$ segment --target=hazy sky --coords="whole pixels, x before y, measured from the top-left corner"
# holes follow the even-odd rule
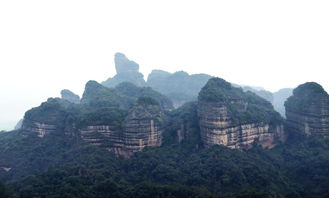
[[[8,129],[23,116],[24,112],[32,107],[37,106],[48,98],[58,96],[61,89],[67,88],[81,95],[86,82],[91,79],[101,82],[114,75],[114,53],[119,51],[125,53],[127,57],[139,63],[141,72],[146,76],[153,69],[160,69],[172,72],[182,70],[192,73],[207,73],[236,83],[260,86],[271,91],[286,87],[294,87],[307,81],[316,81],[329,91],[328,71],[329,61],[329,1],[277,0],[268,1],[264,0],[230,0],[226,1],[192,0],[168,0],[164,1],[148,0],[83,1],[83,0],[30,1],[0,0],[0,89],[1,93],[0,106],[0,129]]]

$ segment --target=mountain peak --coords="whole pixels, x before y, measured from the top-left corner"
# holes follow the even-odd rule
[[[119,52],[115,54],[115,66],[117,74],[121,73],[132,72],[139,72],[139,65],[135,62],[128,59],[125,55],[126,54],[120,53]]]

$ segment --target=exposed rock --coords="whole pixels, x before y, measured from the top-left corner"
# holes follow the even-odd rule
[[[201,137],[204,144],[207,147],[217,144],[221,144],[230,148],[235,148],[239,149],[250,148],[254,142],[259,144],[265,148],[269,148],[273,147],[280,142],[285,140],[285,137],[283,129],[283,121],[279,114],[273,110],[272,106],[269,102],[250,92],[243,92],[242,89],[233,87],[231,84],[222,79],[216,78],[211,78],[199,94],[198,111],[199,121],[201,133]]]
[[[115,56],[115,66],[117,74],[131,72],[139,72],[139,65],[133,61],[129,60],[123,53],[116,53]]]
[[[163,131],[161,123],[162,110],[155,100],[149,98],[140,98],[138,102],[130,112],[126,118],[124,122],[122,131],[118,131],[115,127],[106,125],[100,126],[89,126],[80,130],[80,132],[82,139],[91,144],[100,146],[104,147],[118,155],[126,157],[130,156],[135,152],[141,151],[144,147],[149,146],[160,146],[162,142],[162,133]],[[152,100],[153,103],[149,101]]]
[[[143,74],[139,72],[139,65],[133,61],[129,60],[124,54],[120,53],[116,53],[115,56],[115,66],[117,74],[112,78],[110,78],[103,82],[102,84],[107,87],[114,87],[123,82],[130,82],[137,86],[141,87],[146,85]]]
[[[130,156],[132,153],[143,150],[144,147],[149,146],[160,146],[162,142],[162,137],[163,129],[161,125],[161,115],[162,113],[159,106],[155,105],[140,104],[136,105],[127,118],[124,126],[124,130],[123,134],[124,138],[124,145],[125,143],[124,149],[126,152],[126,156]]]
[[[88,126],[81,129],[80,132],[81,138],[88,143],[94,145],[104,147],[113,152],[117,155],[126,156],[126,152],[124,152],[124,147],[123,138],[120,133],[116,131],[115,127],[108,125],[100,125],[98,126]]]
[[[34,121],[30,121],[26,119],[21,129],[26,134],[37,134],[38,137],[42,138],[46,135],[53,133],[56,131],[56,126],[54,125],[47,124]]]
[[[80,99],[79,95],[76,94],[69,90],[65,89],[61,91],[61,98],[73,103],[80,103]]]
[[[60,98],[50,98],[39,106],[26,112],[21,130],[21,135],[35,134],[42,138],[52,134],[58,136],[79,138],[90,144],[103,147],[119,155],[127,157],[147,146],[160,146],[162,141],[162,119],[163,111],[172,108],[172,105],[166,97],[156,92],[150,88],[141,88],[129,83],[124,83],[113,89],[105,87],[95,81],[88,81],[81,103],[77,105]]]
[[[329,96],[325,90],[318,84],[314,82],[309,82],[298,86],[294,91],[293,89],[293,95],[287,99],[285,103],[286,111],[287,123],[287,127],[291,135],[295,136],[304,135],[308,136],[311,135],[318,135],[329,136]]]
[[[183,141],[184,139],[185,132],[185,128],[184,124],[181,124],[180,129],[177,130],[177,135],[178,141],[179,143]]]
[[[45,102],[38,107],[33,108],[25,113],[21,130],[22,135],[32,134],[36,134],[40,137],[43,137],[47,135],[52,134],[59,133],[63,135],[74,135],[76,130],[75,123],[75,109],[70,105],[74,105],[73,104],[65,100],[58,98],[50,98]]]
[[[121,53],[117,53],[115,56],[115,65],[117,74],[112,78],[110,78],[101,83],[105,86],[111,88],[115,87],[121,83],[125,82],[129,82],[137,86],[142,87],[148,86],[161,93],[165,95],[173,101],[175,107],[178,107],[187,102],[196,100],[199,92],[205,84],[211,77],[211,76],[204,74],[198,74],[190,75],[184,71],[176,72],[172,74],[168,72],[160,70],[154,70],[149,74],[148,79],[146,84],[143,75],[139,71],[139,65],[133,61],[129,60],[125,55]]]
[[[8,172],[13,168],[7,167],[0,167],[2,169],[7,172]]]

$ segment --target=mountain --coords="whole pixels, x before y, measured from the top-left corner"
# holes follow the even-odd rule
[[[123,53],[116,53],[114,63],[115,61],[116,75],[112,78],[110,78],[103,82],[102,84],[107,87],[114,87],[119,84],[123,82],[130,82],[136,85],[137,86],[145,86],[146,84],[142,73],[139,72],[139,65],[133,61],[129,60]]]
[[[171,99],[175,107],[178,107],[182,105],[186,102],[195,101],[199,92],[201,89],[212,76],[205,74],[196,74],[190,75],[187,73],[182,71],[173,73],[173,74],[165,71],[159,70],[153,70],[149,75],[146,83],[142,75],[139,71],[139,65],[135,62],[129,59],[122,53],[116,53],[114,63],[115,61],[116,74],[115,76],[106,80],[102,84],[107,87],[112,88],[123,82],[129,82],[139,87],[150,87]]]
[[[293,91],[293,95],[287,99],[285,103],[286,111],[287,122],[287,126],[292,134],[293,135],[307,135],[305,136],[314,135],[318,135],[327,136],[329,133],[329,96],[322,86],[314,82],[307,82],[307,83],[300,85],[295,89]]]
[[[253,143],[256,142],[264,147],[270,148],[285,140],[285,134],[283,128],[283,120],[279,114],[275,112],[271,104],[271,103],[251,92],[245,92],[240,88],[233,87],[231,84],[220,78],[211,78],[200,92],[198,103],[198,113],[199,117],[201,138],[205,146],[209,147],[218,144],[227,146],[230,148],[250,148]]]
[[[275,198],[280,197],[329,197],[329,143],[327,122],[328,94],[317,83],[308,83],[299,86],[285,104],[287,109],[287,121],[275,112],[270,102],[249,91],[234,87],[223,79],[213,78],[206,80],[209,76],[197,76],[196,80],[190,80],[192,75],[182,72],[172,74],[162,71],[157,71],[153,83],[160,89],[171,91],[164,84],[172,81],[183,84],[185,80],[190,83],[196,83],[201,89],[196,100],[182,104],[179,108],[174,108],[171,100],[166,96],[149,87],[139,86],[130,82],[123,82],[113,87],[107,87],[95,81],[88,81],[79,104],[65,98],[50,98],[39,106],[26,111],[21,129],[0,133],[0,197],[51,197],[86,197],[90,198],[111,197],[127,198],[132,197],[142,198],[153,197],[200,197],[204,198],[261,197]],[[127,65],[123,68],[117,68],[117,72],[138,72],[138,64],[119,56],[117,65]],[[189,85],[177,85],[183,93],[194,94],[197,90],[189,90]],[[198,84],[205,79],[204,85]],[[164,79],[162,83],[156,79]]]
[[[157,146],[161,145],[162,135],[162,127],[161,123],[163,111],[168,110],[173,108],[170,100],[150,88],[141,88],[129,83],[121,83],[116,87],[111,89],[103,86],[95,81],[88,81],[80,104],[72,103],[65,99],[55,98],[50,98],[39,107],[34,108],[26,112],[22,127],[21,134],[26,136],[31,134],[35,134],[41,138],[51,134],[65,136],[69,138],[78,138],[90,144],[100,146],[112,151],[118,155],[129,157],[133,152],[140,151],[146,146]]]
[[[69,90],[65,89],[61,91],[61,98],[71,102],[74,103],[78,103],[80,102],[80,98],[79,95],[76,94]]]
[[[172,74],[161,70],[154,70],[148,75],[147,85],[151,87],[155,90],[165,95],[173,101],[175,107],[178,107],[182,105],[187,102],[194,101],[197,99],[198,94],[201,89],[212,76],[205,74],[196,74],[190,75],[187,73],[182,71],[176,72]]]
[[[163,126],[162,121],[163,115],[163,110],[160,105],[155,99],[148,97],[140,97],[132,108],[124,115],[112,115],[114,123],[109,122],[99,123],[90,123],[80,129],[81,139],[90,144],[103,147],[119,156],[130,157],[134,152],[141,151],[147,146],[160,146],[162,143],[162,138]],[[106,109],[102,109],[105,111],[110,111]]]
[[[170,73],[166,71],[160,70],[154,70],[148,75],[146,83],[144,80],[142,75],[139,71],[139,65],[135,62],[127,58],[124,54],[120,53],[116,53],[114,62],[117,74],[112,78],[108,79],[102,83],[105,86],[110,88],[114,87],[120,83],[125,82],[129,82],[139,87],[144,87],[148,86],[157,91],[163,94],[169,98],[173,103],[176,108],[182,105],[187,102],[196,101],[200,90],[207,82],[212,76],[205,74],[194,74],[190,75],[186,72],[180,71],[174,73]],[[244,91],[251,91],[272,103],[273,101],[273,96],[271,92],[267,91],[260,87],[242,86]],[[236,86],[241,87],[240,85],[233,85]]]
[[[242,86],[242,89],[245,91],[250,91],[263,98],[272,103],[273,103],[274,98],[272,97],[274,97],[272,93],[263,89],[259,88],[257,89],[253,87],[247,86]]]
[[[278,91],[273,93],[273,101],[272,103],[275,110],[281,114],[281,116],[285,117],[285,109],[284,104],[287,99],[292,95],[293,89],[289,88],[283,88]]]

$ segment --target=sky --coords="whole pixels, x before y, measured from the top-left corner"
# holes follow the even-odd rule
[[[82,96],[85,83],[89,80],[103,81],[115,75],[114,56],[115,52],[123,52],[130,59],[138,63],[145,79],[152,69],[160,69],[172,72],[183,70],[191,74],[198,73],[205,73],[223,78],[228,81],[245,85],[260,86],[270,91],[275,91],[287,87],[293,88],[305,82],[312,81],[319,82],[328,92],[329,86],[327,69],[329,65],[329,1],[277,0],[232,0],[228,1],[212,0],[168,0],[164,1],[154,0],[115,0],[111,1],[59,0],[54,1],[42,0],[1,0],[0,6],[0,130],[10,130],[26,111],[51,97],[59,97],[61,89],[69,89]]]

